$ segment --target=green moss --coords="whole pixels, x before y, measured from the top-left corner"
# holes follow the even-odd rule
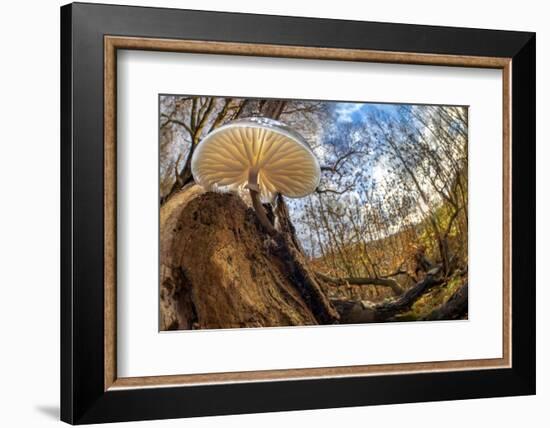
[[[460,276],[455,276],[450,278],[447,282],[439,286],[435,287],[416,301],[413,305],[410,310],[397,316],[395,319],[398,321],[411,321],[421,319],[430,313],[435,309],[446,302],[452,296],[462,283],[462,280]]]

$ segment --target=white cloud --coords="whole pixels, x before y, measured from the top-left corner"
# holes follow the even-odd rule
[[[337,117],[337,121],[344,122],[351,122],[353,121],[352,117],[353,113],[359,111],[364,105],[360,103],[339,103],[335,110]]]

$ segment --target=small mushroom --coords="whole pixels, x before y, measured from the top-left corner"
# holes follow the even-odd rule
[[[320,167],[317,159],[304,138],[284,124],[275,120],[266,118],[248,118],[231,121],[208,134],[199,144],[195,150],[191,164],[192,173],[196,182],[209,190],[234,190],[248,188],[254,208],[261,223],[270,234],[274,234],[275,230],[268,218],[260,200],[272,200],[277,192],[291,198],[300,198],[312,193],[318,186],[320,178]]]

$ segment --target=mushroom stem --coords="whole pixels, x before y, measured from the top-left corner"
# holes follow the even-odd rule
[[[270,235],[275,235],[277,232],[273,225],[270,221],[267,216],[264,208],[260,201],[259,192],[249,187],[249,190],[253,206],[260,222],[264,227]]]

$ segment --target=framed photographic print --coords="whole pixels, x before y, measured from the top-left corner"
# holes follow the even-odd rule
[[[75,424],[535,394],[535,35],[531,33],[75,3],[61,8],[61,144],[62,168],[61,419]]]

